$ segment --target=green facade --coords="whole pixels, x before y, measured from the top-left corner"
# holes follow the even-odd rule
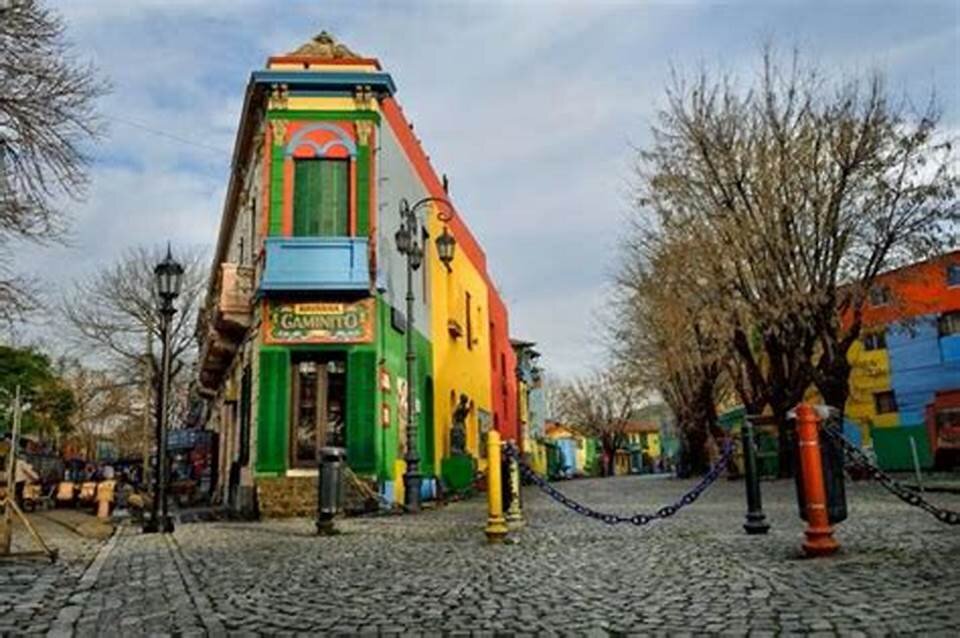
[[[406,350],[405,335],[390,324],[390,305],[378,296],[375,338],[372,344],[263,345],[260,352],[259,389],[257,432],[257,473],[261,475],[281,475],[289,468],[289,441],[291,389],[291,355],[296,352],[345,352],[347,363],[347,391],[346,414],[347,462],[354,471],[367,475],[376,474],[380,480],[399,480],[394,474],[398,451],[398,378],[406,376]],[[417,353],[417,394],[421,408],[418,420],[418,449],[421,459],[420,471],[425,476],[436,475],[433,460],[433,428],[432,365],[430,344],[422,334],[415,332],[415,345]],[[379,384],[381,364],[391,378],[391,390],[382,390]],[[390,424],[384,427],[381,420],[381,407],[385,401],[390,410]]]

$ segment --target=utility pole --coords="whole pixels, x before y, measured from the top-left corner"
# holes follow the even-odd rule
[[[16,386],[13,408],[12,430],[9,450],[6,456],[5,466],[6,470],[6,498],[4,507],[2,527],[0,527],[0,555],[7,555],[11,553],[12,537],[12,528],[13,502],[15,498],[15,477],[16,473],[18,440],[19,436],[21,413],[21,386]]]

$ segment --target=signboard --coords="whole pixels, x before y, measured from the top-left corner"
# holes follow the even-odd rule
[[[269,318],[266,331],[266,342],[273,343],[363,343],[373,341],[374,310],[372,298],[354,302],[287,302],[271,303],[269,311]]]

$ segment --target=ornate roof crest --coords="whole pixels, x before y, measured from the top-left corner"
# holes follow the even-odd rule
[[[318,35],[292,52],[292,55],[300,55],[334,59],[359,59],[359,56],[344,45],[338,42],[327,31],[321,31]]]

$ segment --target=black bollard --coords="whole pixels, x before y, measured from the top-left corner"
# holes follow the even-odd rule
[[[747,509],[746,520],[744,528],[748,535],[766,534],[771,526],[765,520],[765,516],[762,510],[761,493],[754,440],[753,425],[749,416],[745,416],[741,431],[744,462]]]

